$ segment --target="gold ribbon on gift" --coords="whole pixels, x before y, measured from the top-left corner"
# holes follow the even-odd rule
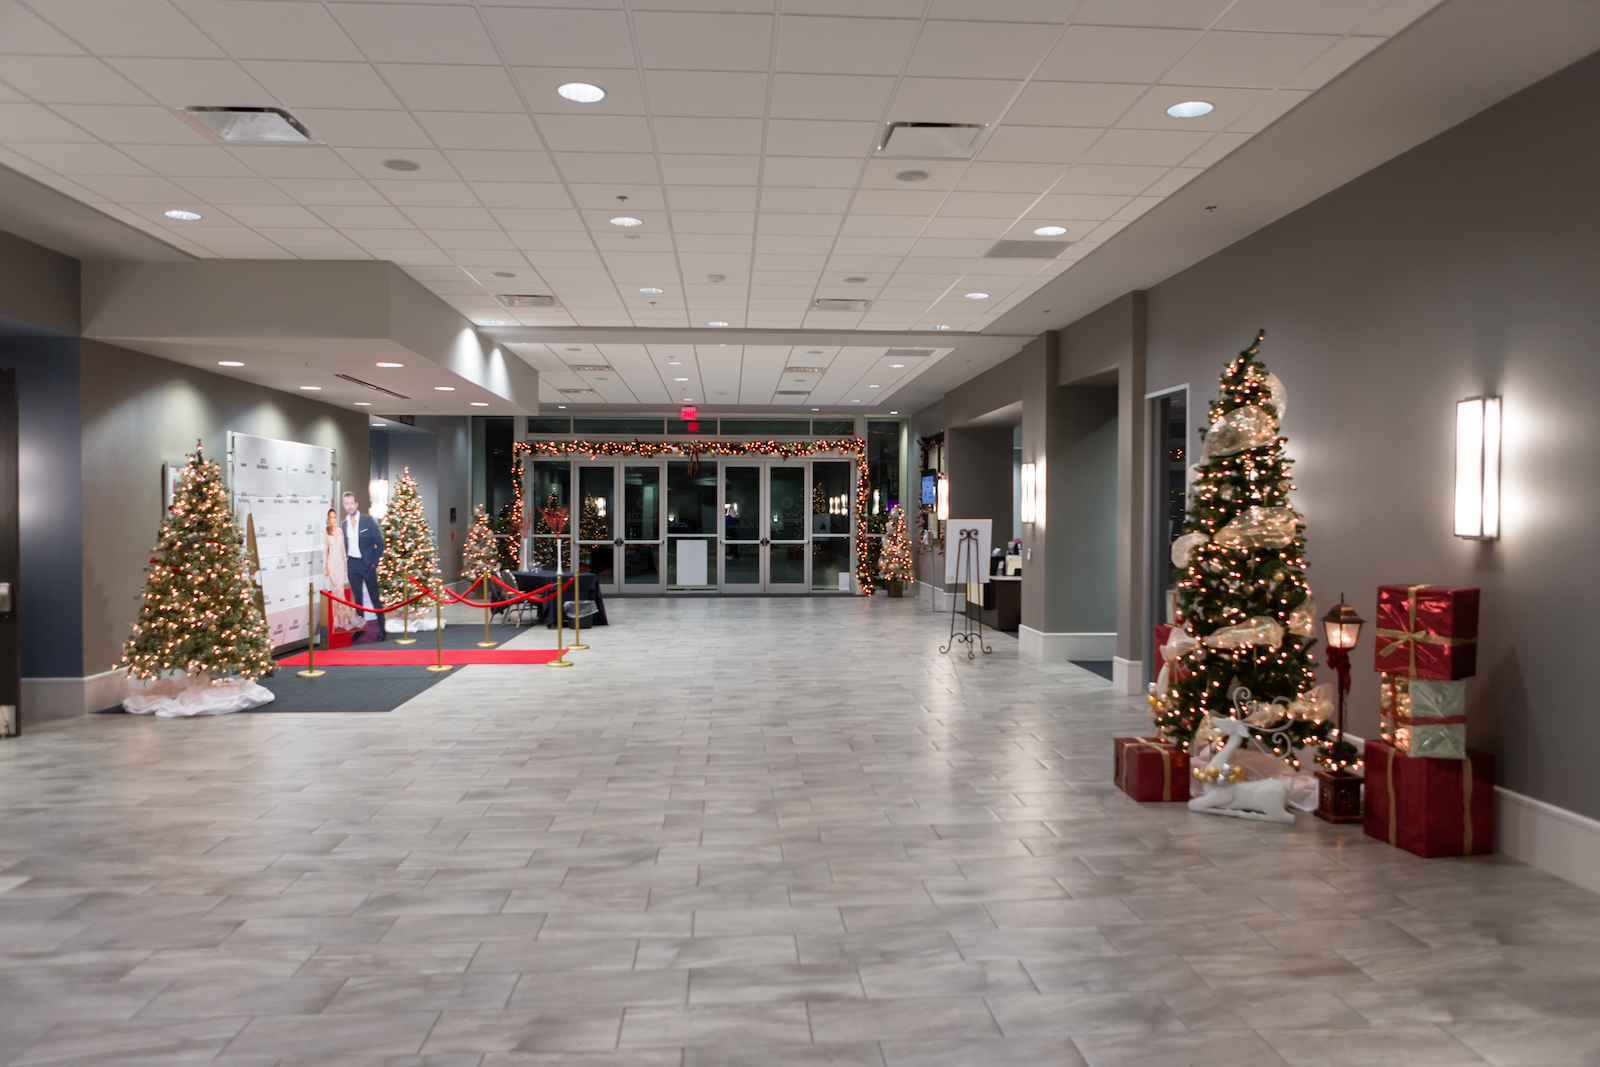
[[[1395,747],[1391,745],[1388,749],[1386,779],[1388,798],[1389,830],[1388,843],[1397,847],[1397,803],[1394,770]]]
[[[1163,766],[1163,802],[1171,802],[1172,756],[1172,750],[1167,746],[1143,740],[1131,740],[1124,745],[1122,765],[1118,787],[1128,793],[1127,784],[1128,769],[1132,762],[1132,750],[1138,748],[1156,752],[1161,758]]]
[[[1408,654],[1407,675],[1416,676],[1416,645],[1423,643],[1449,647],[1475,642],[1476,638],[1446,637],[1432,634],[1417,627],[1418,591],[1431,587],[1427,583],[1407,587],[1407,630],[1397,630],[1380,628],[1375,631],[1376,637],[1389,639],[1395,644],[1405,644]],[[1390,651],[1391,645],[1377,650],[1380,656]]]
[[[1473,782],[1473,767],[1470,754],[1462,760],[1463,822],[1463,855],[1472,855],[1474,841],[1472,804]],[[1397,808],[1394,772],[1395,746],[1386,746],[1388,750],[1386,767],[1389,825],[1388,843],[1397,847]]]

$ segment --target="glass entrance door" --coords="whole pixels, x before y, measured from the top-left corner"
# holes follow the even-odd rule
[[[617,470],[613,464],[594,465],[577,464],[578,510],[571,523],[576,539],[575,555],[578,573],[595,573],[603,593],[613,594],[617,591],[616,576],[616,539],[614,533],[617,512],[615,486]]]
[[[807,588],[807,470],[805,465],[727,464],[723,468],[722,489],[723,528],[721,552],[721,590],[729,593],[805,592]]]
[[[672,590],[715,592],[717,588],[718,572],[716,550],[720,535],[719,485],[717,462],[668,461],[666,465],[667,491],[667,586]]]
[[[762,559],[764,541],[762,498],[763,467],[759,465],[737,465],[730,463],[723,467],[723,520],[721,589],[727,592],[761,592],[764,587]]]
[[[807,588],[807,529],[808,475],[807,464],[771,465],[765,468],[767,499],[763,514],[766,562],[765,586],[768,592],[805,592]]]
[[[662,554],[662,513],[664,502],[662,491],[662,470],[659,462],[646,465],[623,465],[622,470],[624,518],[617,543],[622,554],[623,591],[630,593],[661,592],[666,588]]]

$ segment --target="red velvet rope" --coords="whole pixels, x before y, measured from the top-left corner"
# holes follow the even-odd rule
[[[329,599],[361,611],[383,614],[409,605],[429,595],[426,590],[407,600],[382,608],[374,608],[355,603],[326,590],[320,590],[321,594]]]
[[[487,604],[471,601],[442,587],[440,591],[451,603],[464,604],[479,608],[504,606],[519,602],[544,602],[552,599],[559,594],[554,593],[543,597],[536,595],[552,587],[548,584],[540,589],[524,593],[520,592],[515,596],[505,601]],[[415,578],[411,576],[412,583],[424,591],[422,595],[433,596],[436,600],[441,599]],[[475,582],[466,590],[469,592],[479,583]],[[570,578],[567,586],[562,586],[562,592],[572,583]]]

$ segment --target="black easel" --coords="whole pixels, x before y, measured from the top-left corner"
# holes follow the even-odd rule
[[[956,589],[951,609],[950,639],[946,646],[940,648],[941,654],[948,654],[957,641],[967,644],[969,660],[975,658],[974,644],[986,654],[990,654],[992,649],[983,643],[981,635],[983,624],[980,618],[974,631],[972,617],[963,609],[960,614],[964,624],[960,633],[956,630],[957,607],[966,603],[965,588],[962,578],[964,570],[969,584],[977,573],[978,531],[974,529],[962,529],[959,533],[954,573]]]

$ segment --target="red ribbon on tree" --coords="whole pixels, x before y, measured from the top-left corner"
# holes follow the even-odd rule
[[[1328,647],[1328,666],[1337,673],[1341,693],[1348,693],[1351,687],[1351,667],[1349,651],[1341,648]]]

